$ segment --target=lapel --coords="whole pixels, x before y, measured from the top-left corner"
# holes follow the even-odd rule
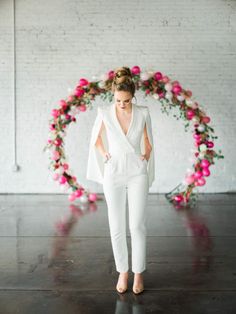
[[[128,149],[130,152],[134,152],[134,148],[133,147],[129,141],[129,136],[131,133],[132,129],[135,124],[135,121],[137,117],[137,111],[135,104],[132,104],[132,114],[130,124],[128,129],[127,134],[125,134],[118,120],[116,113],[116,107],[115,103],[112,103],[110,110],[111,110],[111,117],[120,139],[121,139],[123,144],[125,144]]]

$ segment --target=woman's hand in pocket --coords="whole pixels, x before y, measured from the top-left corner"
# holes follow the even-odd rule
[[[103,155],[104,161],[105,162],[106,162],[111,158],[111,154],[109,152],[105,151]]]
[[[148,161],[150,156],[147,156],[147,154],[142,154],[140,158],[141,158],[142,162],[144,160]]]

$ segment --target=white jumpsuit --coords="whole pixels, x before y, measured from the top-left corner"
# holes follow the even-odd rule
[[[149,188],[154,180],[155,169],[154,150],[151,121],[148,107],[132,104],[132,113],[131,120],[127,134],[124,133],[118,120],[116,113],[115,102],[110,106],[98,107],[98,114],[93,127],[90,143],[87,173],[87,179],[103,184],[103,189],[107,204],[108,210],[108,216],[111,239],[117,272],[125,272],[129,270],[128,261],[128,253],[126,239],[126,194],[128,191],[129,219],[129,228],[131,236],[132,256],[132,271],[135,273],[142,273],[146,268],[146,207]],[[110,153],[111,157],[105,164],[103,158],[95,145],[102,122],[104,121],[105,129],[102,134],[102,139],[107,151]],[[144,143],[144,128],[146,122],[147,132],[152,149],[149,160],[141,160],[141,154],[145,154]]]

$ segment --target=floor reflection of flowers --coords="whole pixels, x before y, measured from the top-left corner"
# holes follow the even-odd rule
[[[191,242],[193,250],[193,260],[192,262],[194,273],[196,273],[202,270],[204,271],[209,269],[213,261],[213,257],[212,253],[213,247],[213,243],[209,228],[208,228],[206,219],[198,213],[193,209],[182,207],[179,205],[175,205],[176,210],[183,220],[185,226]]]
[[[53,274],[54,278],[54,282],[63,284],[63,283],[67,282],[66,278],[69,271],[75,267],[73,258],[72,260],[68,253],[68,247],[72,239],[69,236],[76,225],[77,225],[78,221],[86,215],[97,211],[97,207],[96,203],[88,203],[87,208],[82,210],[81,206],[72,204],[69,206],[70,214],[63,217],[55,223],[55,235],[53,240],[52,251],[52,255],[50,259],[48,267],[52,269]]]

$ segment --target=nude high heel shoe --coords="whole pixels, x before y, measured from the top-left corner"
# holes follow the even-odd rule
[[[120,288],[117,282],[116,289],[119,293],[123,293],[127,291],[128,287],[127,285],[125,288]],[[118,281],[119,281],[119,280],[118,279]]]
[[[123,289],[118,287],[117,285],[116,287],[116,289],[119,293],[123,293],[127,291],[129,289],[127,287]]]
[[[144,286],[143,281],[140,287],[140,288],[135,287],[135,284],[133,284],[133,289],[132,289],[135,294],[139,294],[143,292],[144,290]]]
[[[134,288],[133,286],[133,291],[135,294],[139,294],[143,292],[144,290],[144,286],[140,287],[142,288]]]

